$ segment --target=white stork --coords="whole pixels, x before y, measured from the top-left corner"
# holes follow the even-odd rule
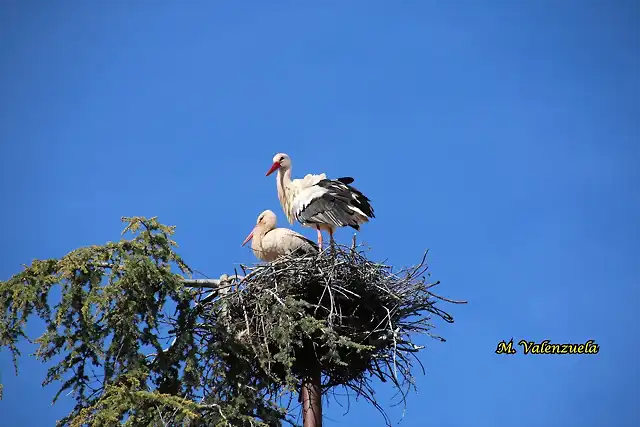
[[[316,228],[318,235],[318,247],[322,249],[322,230],[328,231],[330,236],[330,243],[334,242],[333,235],[337,227],[349,226],[359,231],[361,225],[375,217],[373,209],[370,204],[370,200],[354,187],[350,186],[354,179],[350,177],[339,178],[335,180],[327,179],[324,173],[317,175],[308,174],[302,179],[291,179],[292,162],[289,156],[283,153],[277,153],[273,159],[273,163],[266,176],[277,170],[277,185],[278,197],[288,220],[292,225],[295,219],[303,226]]]
[[[276,215],[270,210],[266,210],[259,215],[255,227],[242,243],[242,247],[250,240],[252,240],[252,249],[255,256],[262,261],[270,262],[281,256],[291,254],[297,254],[304,255],[318,253],[318,246],[312,241],[300,234],[292,230],[285,228],[276,228],[277,220]]]

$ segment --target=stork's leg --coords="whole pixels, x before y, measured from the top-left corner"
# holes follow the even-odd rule
[[[316,226],[317,230],[318,238],[318,246],[320,251],[322,251],[323,241],[320,226]]]
[[[332,227],[329,227],[330,242],[330,246],[332,253],[335,253],[335,242],[334,237],[333,235],[334,231]]]
[[[334,234],[335,230],[333,228],[329,228],[330,242],[331,245],[335,245]]]

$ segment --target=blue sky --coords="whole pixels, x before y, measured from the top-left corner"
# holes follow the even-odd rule
[[[371,257],[401,266],[418,262],[424,249],[430,248],[430,268],[441,295],[470,301],[466,306],[447,307],[457,321],[451,326],[438,321],[437,330],[448,342],[425,341],[426,375],[417,374],[418,393],[409,397],[404,427],[582,426],[630,426],[640,415],[635,399],[639,388],[637,314],[640,279],[640,82],[640,5],[632,0],[492,1],[469,0],[280,2],[242,1],[6,1],[0,5],[0,233],[4,250],[0,265],[2,281],[36,258],[60,257],[77,247],[119,239],[121,216],[158,216],[161,222],[176,225],[181,254],[191,266],[213,277],[254,260],[249,248],[239,246],[262,210],[273,209],[285,226],[273,178],[264,176],[276,151],[291,155],[295,177],[310,173],[356,177],[356,186],[371,198],[377,216],[358,236],[372,247]],[[47,368],[26,356],[21,359],[21,374],[15,378],[7,351],[0,352],[0,372],[4,386],[1,427],[49,426],[69,411],[71,397],[50,405],[57,386],[39,387]],[[493,353],[498,341],[508,338],[580,343],[593,338],[602,348],[596,356],[500,356]],[[333,401],[325,410],[326,426],[380,426],[383,418],[367,404],[352,402],[349,415]],[[384,384],[377,386],[384,406],[393,392]],[[401,410],[390,408],[393,423],[401,420]],[[336,239],[347,241],[352,233],[341,229]],[[313,230],[294,227],[314,239]]]

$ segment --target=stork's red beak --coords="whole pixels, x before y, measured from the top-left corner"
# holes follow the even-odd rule
[[[241,246],[243,246],[249,241],[253,238],[253,233],[254,235],[255,227],[247,237],[246,237]]]
[[[274,162],[273,164],[266,174],[266,176],[268,176],[275,171],[281,166],[279,162]]]

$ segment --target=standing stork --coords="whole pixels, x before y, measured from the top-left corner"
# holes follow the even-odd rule
[[[339,178],[335,180],[327,179],[324,173],[318,175],[308,174],[302,179],[291,179],[292,163],[290,157],[283,153],[279,153],[274,156],[272,165],[266,174],[268,176],[277,170],[277,185],[278,197],[287,218],[291,225],[296,220],[303,226],[316,228],[318,235],[318,247],[322,250],[322,231],[328,231],[332,245],[334,241],[333,235],[337,227],[349,226],[359,231],[361,225],[375,217],[374,212],[369,199],[358,190],[350,185],[355,180],[350,177]]]

